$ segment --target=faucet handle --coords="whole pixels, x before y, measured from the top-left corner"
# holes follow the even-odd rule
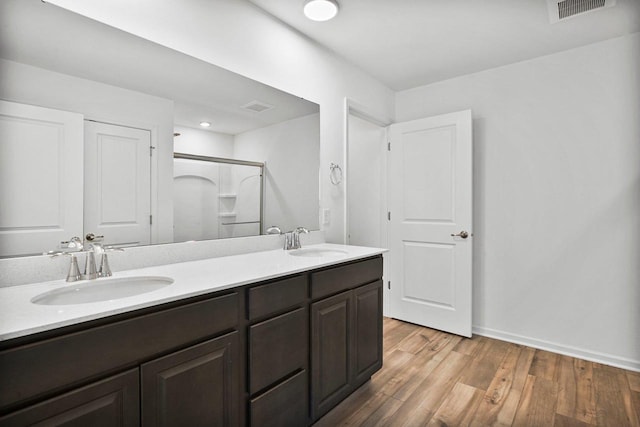
[[[277,226],[272,226],[268,228],[267,227],[266,233],[267,235],[272,234],[276,234],[280,235],[284,234],[281,229]]]
[[[64,250],[71,250],[82,251],[83,249],[83,243],[81,239],[79,237],[75,236],[76,237],[72,237],[69,241],[61,241],[59,247]]]
[[[309,232],[309,230],[307,228],[303,227],[297,227],[295,230],[295,232],[299,234],[301,233],[308,234]]]

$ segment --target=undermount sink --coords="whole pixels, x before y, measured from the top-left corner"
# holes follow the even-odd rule
[[[335,257],[344,256],[348,254],[348,252],[343,250],[322,248],[303,248],[301,249],[293,250],[288,252],[291,256],[308,257]]]
[[[90,281],[84,281],[40,294],[31,299],[31,303],[43,305],[70,305],[113,300],[137,295],[154,291],[173,284],[173,279],[166,277],[144,276],[135,277],[102,279],[98,279]]]

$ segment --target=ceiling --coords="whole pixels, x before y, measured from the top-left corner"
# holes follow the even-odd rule
[[[174,122],[178,125],[199,128],[200,121],[210,121],[212,125],[209,130],[233,135],[317,112],[318,105],[197,59],[39,0],[0,0],[0,57],[5,59],[148,94],[174,101]],[[271,110],[258,113],[240,108],[253,101],[258,101],[274,106]]]
[[[529,59],[640,31],[640,0],[617,0],[616,6],[589,12],[551,25],[546,0],[337,0],[341,8],[336,18],[326,22],[316,22],[306,19],[302,12],[304,0],[249,0],[254,4],[329,49],[374,77],[393,90],[402,90]]]

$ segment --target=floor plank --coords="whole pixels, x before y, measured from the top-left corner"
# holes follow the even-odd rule
[[[441,362],[422,382],[400,407],[395,414],[395,420],[402,426],[406,426],[423,425],[427,423],[455,385],[458,379],[469,362],[469,356],[464,355],[454,352],[450,352],[446,359]]]
[[[558,373],[558,379],[559,387],[557,413],[592,425],[596,425],[596,407],[595,394],[592,381],[593,375],[593,363],[567,356],[559,356]]]
[[[591,424],[582,422],[582,421],[556,413],[554,422],[553,427],[591,427]]]
[[[560,355],[542,350],[536,350],[529,374],[534,376],[552,381],[556,379],[556,371],[557,373]]]
[[[384,366],[366,383],[315,424],[321,427],[350,426],[483,426],[582,427],[597,426],[640,427],[640,374],[604,365],[478,336],[469,339],[385,317],[383,322],[384,334]]]
[[[533,427],[548,426],[553,426],[555,414],[558,389],[558,385],[552,381],[542,377],[537,377],[529,375],[527,379],[517,412],[513,424],[517,426],[529,426]]]
[[[457,382],[444,401],[434,414],[427,426],[431,427],[450,426],[469,426],[472,420],[475,410],[482,400],[484,393],[482,390]]]
[[[514,420],[519,401],[527,379],[529,369],[534,356],[535,350],[519,346],[512,346],[508,352],[494,378],[488,388],[483,401],[476,410],[471,426],[510,426]]]
[[[638,426],[638,420],[635,408],[631,407],[631,392],[628,386],[627,376],[619,369],[597,364],[594,368],[594,385],[596,393],[596,411],[597,425],[606,427],[623,426],[633,427]]]
[[[515,347],[515,344],[508,343],[503,341],[491,340],[484,340],[482,349],[479,349],[476,355],[472,356],[472,361],[462,376],[461,382],[470,386],[486,391],[489,387],[509,349]]]
[[[640,392],[640,373],[638,372],[631,372],[627,371],[627,375],[631,390],[638,392]]]

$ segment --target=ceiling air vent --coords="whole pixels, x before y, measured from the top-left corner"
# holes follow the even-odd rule
[[[616,0],[547,0],[549,15],[551,23],[555,23],[575,16],[601,9],[615,6]]]
[[[254,100],[240,107],[240,108],[251,111],[255,113],[260,113],[274,108],[274,106],[269,104]]]

